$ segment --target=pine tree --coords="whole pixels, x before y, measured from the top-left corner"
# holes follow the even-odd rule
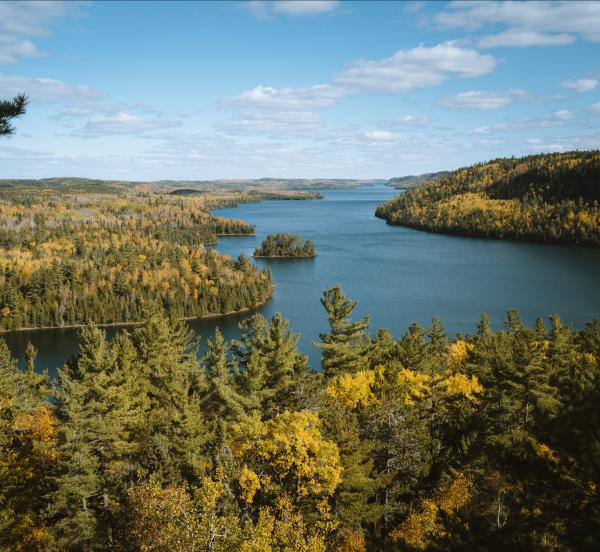
[[[513,308],[507,311],[507,318],[504,324],[505,327],[509,333],[514,333],[519,331],[523,328],[523,324],[521,320],[520,316],[517,310]]]
[[[49,515],[54,527],[55,546],[59,549],[66,549],[76,551],[96,550],[101,548],[100,543],[106,541],[100,536],[103,486],[101,471],[103,444],[100,440],[105,436],[100,428],[102,411],[102,383],[108,370],[108,353],[105,335],[91,323],[81,330],[79,356],[58,370],[58,413],[61,424],[59,439],[61,458],[60,470],[55,482],[56,490],[52,493]]]
[[[481,316],[480,321],[477,326],[477,336],[480,337],[490,334],[491,330],[490,318],[485,312]]]
[[[298,390],[298,384],[307,376],[308,364],[307,357],[297,351],[299,336],[288,329],[288,322],[282,317],[280,313],[276,313],[267,325],[264,335],[257,341],[256,345],[265,361],[266,380],[265,384],[269,392],[264,405],[265,413],[270,416],[288,409],[294,409],[298,406],[295,394]]]
[[[379,329],[371,341],[371,350],[369,357],[372,369],[378,366],[385,366],[387,371],[391,373],[396,371],[401,368],[400,361],[400,346],[395,342],[391,332],[387,329]]]
[[[538,317],[535,322],[534,329],[534,334],[537,342],[542,343],[548,338],[548,332],[543,320]]]
[[[446,352],[449,343],[448,341],[448,337],[440,320],[435,316],[431,321],[431,325],[426,329],[428,340],[428,349],[433,356],[440,355]]]
[[[246,412],[249,414],[256,413],[262,413],[263,409],[263,405],[267,399],[271,398],[273,393],[266,386],[267,377],[266,360],[258,348],[252,348],[247,357],[244,366],[236,375],[236,382],[239,395],[243,399]]]
[[[132,337],[138,355],[140,366],[144,368],[139,375],[139,380],[148,390],[148,408],[144,430],[145,440],[139,461],[144,468],[161,473],[166,481],[178,483],[181,479],[192,480],[203,471],[207,463],[201,452],[207,438],[207,429],[200,407],[200,398],[195,391],[202,380],[203,371],[196,357],[197,343],[192,333],[183,322],[167,318],[158,306],[151,306],[146,313],[147,321],[133,332]]]
[[[310,377],[307,358],[297,350],[299,336],[288,329],[288,322],[277,312],[268,323],[258,314],[240,325],[242,332],[241,339],[233,345],[233,352],[239,371],[236,379],[241,393],[248,404],[260,405],[263,414],[269,416],[279,413],[286,409],[294,409],[307,402],[306,392]]]
[[[340,522],[342,528],[354,528],[374,523],[381,517],[383,509],[374,499],[376,493],[380,487],[374,471],[374,462],[372,458],[374,446],[372,440],[365,435],[361,435],[359,419],[357,413],[335,404],[329,403],[324,407],[322,415],[328,436],[337,443],[340,453],[340,462],[343,469],[342,479],[333,496],[333,508],[336,517]]]
[[[202,409],[210,420],[215,441],[214,446],[218,450],[223,443],[226,424],[239,420],[244,415],[243,398],[236,392],[230,364],[227,358],[227,344],[218,328],[217,328],[213,339],[208,340],[206,352],[202,359],[202,364],[206,372],[208,383],[206,392],[202,399]]]
[[[400,339],[398,345],[398,358],[404,367],[418,371],[427,355],[427,344],[425,338],[425,332],[418,323],[414,323],[409,326],[408,330]]]
[[[326,311],[330,329],[330,333],[323,333],[319,335],[322,343],[315,343],[316,347],[322,350],[322,367],[326,377],[329,378],[339,374],[356,372],[367,367],[368,363],[367,357],[369,346],[367,330],[370,324],[370,317],[366,316],[355,322],[351,321],[351,316],[357,304],[347,298],[340,286],[336,286],[323,292],[322,304]]]
[[[14,128],[11,123],[12,119],[25,114],[28,102],[28,98],[23,94],[19,94],[11,100],[6,100],[0,101],[0,136],[6,136],[14,133]]]

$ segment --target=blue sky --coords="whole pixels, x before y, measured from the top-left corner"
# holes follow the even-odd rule
[[[500,156],[600,147],[600,2],[359,2],[315,1],[189,2],[0,2],[0,99],[25,91],[31,98],[30,110],[17,124],[17,135],[0,141],[0,178],[75,176],[132,180],[292,177],[382,178],[454,168]]]

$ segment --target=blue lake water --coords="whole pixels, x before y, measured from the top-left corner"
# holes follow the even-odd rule
[[[600,249],[488,240],[440,235],[389,225],[374,216],[375,206],[399,193],[384,185],[347,190],[326,190],[322,201],[268,201],[215,211],[218,216],[242,219],[256,226],[256,236],[221,238],[216,250],[235,258],[242,252],[251,257],[255,246],[269,233],[289,232],[314,241],[318,255],[315,259],[282,260],[255,260],[257,264],[271,267],[275,286],[273,298],[257,311],[268,317],[279,311],[288,319],[293,330],[301,334],[300,346],[315,367],[319,366],[319,353],[311,344],[326,327],[325,315],[319,301],[323,289],[339,283],[358,304],[356,316],[371,313],[373,329],[386,327],[399,337],[414,320],[426,326],[434,314],[442,320],[450,334],[473,332],[482,312],[488,313],[498,327],[508,308],[517,308],[526,322],[558,313],[577,328],[600,314]],[[53,370],[77,350],[77,332],[73,330],[46,330],[5,335],[12,352],[21,358],[28,340],[39,350],[38,365]],[[189,324],[203,338],[212,334],[217,325],[228,339],[238,336],[237,325],[248,313],[194,321]]]

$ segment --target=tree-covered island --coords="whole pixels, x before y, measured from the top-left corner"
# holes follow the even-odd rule
[[[294,258],[315,257],[317,254],[312,240],[303,240],[296,235],[285,233],[279,233],[277,234],[271,234],[267,236],[260,246],[256,247],[253,256],[261,258]]]

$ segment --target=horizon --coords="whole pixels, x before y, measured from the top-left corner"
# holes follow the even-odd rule
[[[78,178],[145,182],[167,180],[347,179],[376,180],[455,169],[497,158],[600,148],[600,2],[357,2],[319,0],[291,2],[271,1],[187,3],[15,2],[0,2],[0,100],[25,92],[31,99],[27,114],[18,120],[16,136],[0,142],[1,179]]]

